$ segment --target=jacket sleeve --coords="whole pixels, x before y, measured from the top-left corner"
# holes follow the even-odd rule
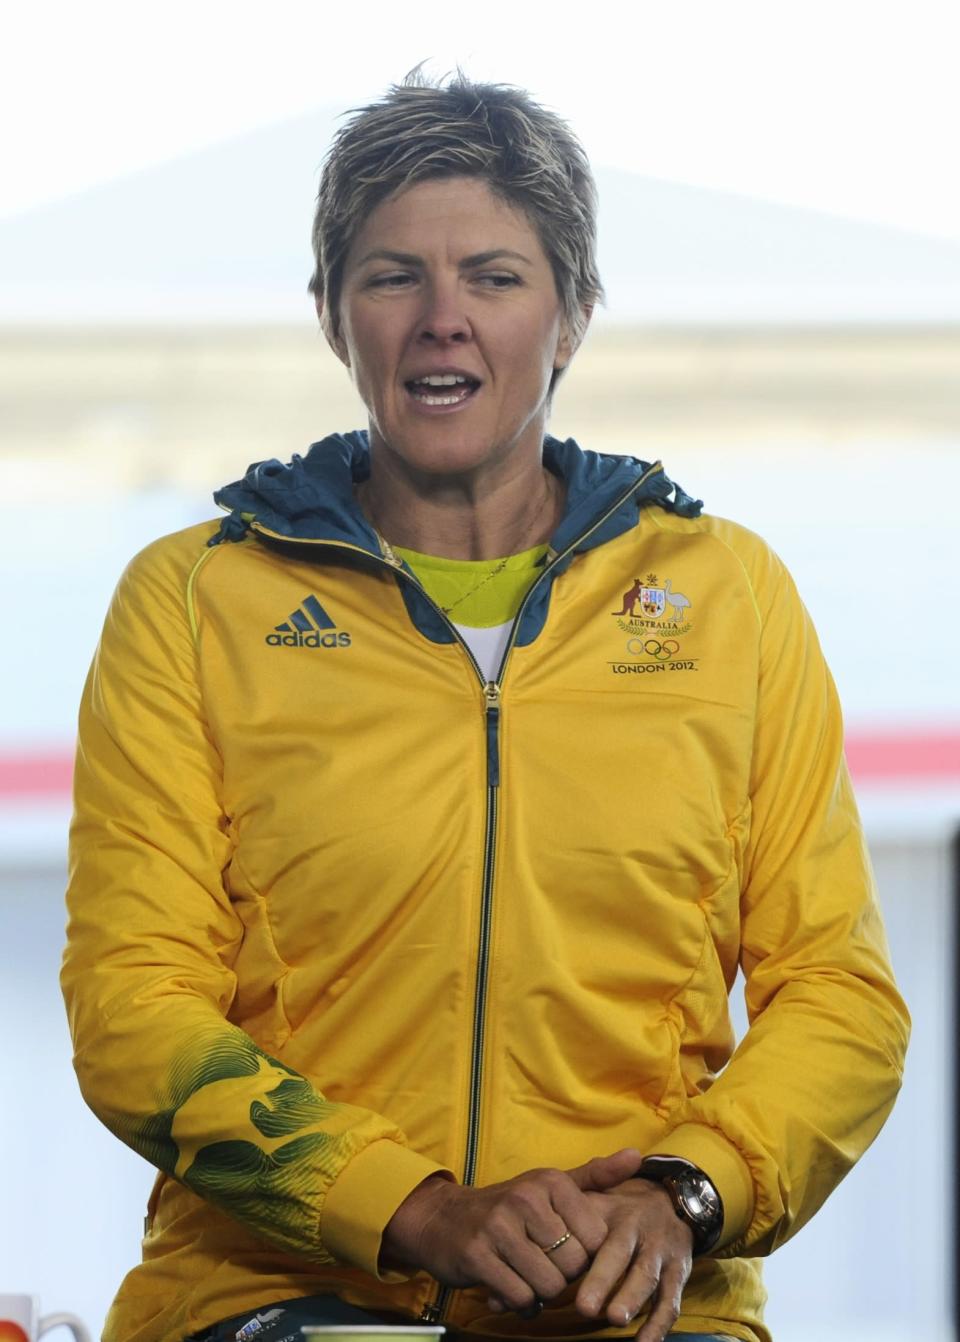
[[[836,692],[810,620],[791,579],[775,556],[764,548],[753,573],[760,636],[759,671],[747,838],[741,858],[741,955],[749,1028],[731,1060],[707,1092],[689,1101],[678,1125],[663,1135],[650,1152],[675,1154],[693,1161],[714,1178],[725,1204],[725,1224],[717,1255],[768,1254],[809,1219],[878,1134],[899,1090],[910,1019],[895,985],[869,861],[843,755],[842,723]]]
[[[269,1056],[227,1019],[237,987],[232,965],[244,931],[222,879],[232,851],[231,824],[221,809],[221,761],[204,719],[183,570],[163,541],[134,559],[118,586],[86,686],[81,708],[70,860],[68,941],[62,977],[74,1043],[76,1069],[85,1100],[107,1127],[145,1158],[275,1246],[316,1263],[345,1262],[377,1275],[381,1231],[410,1190],[440,1167],[408,1149],[393,1123],[365,1109],[327,1101],[314,1082]]]

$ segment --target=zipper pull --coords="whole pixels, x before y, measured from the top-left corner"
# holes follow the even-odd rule
[[[436,1303],[425,1305],[419,1316],[419,1320],[423,1323],[428,1324],[434,1324],[438,1323],[441,1316],[441,1312],[439,1307]]]
[[[377,531],[375,531],[381,550],[383,556],[390,565],[397,569],[403,569],[403,562],[400,557],[396,554],[389,542]]]
[[[499,786],[499,725],[501,688],[495,681],[489,681],[484,686],[484,694],[486,718],[488,787],[494,788]]]

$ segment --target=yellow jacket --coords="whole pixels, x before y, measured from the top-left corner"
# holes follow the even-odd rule
[[[727,1219],[719,1249],[694,1265],[679,1326],[766,1340],[757,1259],[809,1218],[879,1131],[899,1086],[909,1021],[893,980],[859,822],[843,762],[840,709],[813,630],[783,565],[755,535],[706,515],[656,467],[547,440],[544,460],[567,481],[567,508],[542,573],[521,610],[498,682],[485,685],[452,627],[370,529],[352,500],[352,482],[368,471],[364,434],[329,438],[289,466],[265,462],[216,496],[231,516],[157,541],[133,560],[118,586],[81,705],[64,982],[82,1092],[102,1121],[159,1169],[140,1265],[125,1279],[107,1324],[109,1342],[162,1342],[271,1301],[330,1290],[359,1305],[435,1317],[479,1333],[583,1334],[567,1297],[533,1324],[486,1314],[482,1292],[440,1292],[433,1280],[378,1271],[380,1233],[403,1198],[433,1170],[484,1185],[545,1164],[566,1168],[625,1145],[689,1158],[708,1172],[722,1194]],[[741,966],[752,1027],[736,1049],[726,999]]]

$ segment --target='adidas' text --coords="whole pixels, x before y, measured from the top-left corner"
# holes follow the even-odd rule
[[[351,635],[346,632],[339,632],[331,631],[322,634],[318,632],[303,633],[298,631],[282,634],[274,632],[266,636],[265,641],[268,645],[275,646],[318,648],[326,648],[349,647],[351,643]]]

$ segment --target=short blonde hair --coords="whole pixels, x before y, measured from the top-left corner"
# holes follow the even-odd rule
[[[500,198],[525,214],[537,232],[551,264],[562,308],[575,345],[582,339],[594,305],[604,297],[596,262],[597,190],[585,151],[561,117],[537,104],[524,90],[506,85],[470,82],[459,70],[446,85],[428,82],[417,67],[379,101],[353,111],[334,139],[323,165],[312,232],[315,269],[308,288],[318,300],[324,332],[333,344],[339,337],[339,306],[344,264],[351,242],[373,209],[391,194],[424,180],[457,176],[481,177]]]

